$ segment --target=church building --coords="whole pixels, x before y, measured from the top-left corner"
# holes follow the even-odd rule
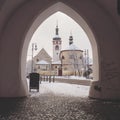
[[[59,75],[59,69],[61,66],[61,61],[59,56],[61,51],[62,43],[61,37],[59,35],[59,29],[57,24],[55,31],[55,37],[53,37],[53,59],[51,67],[51,70],[55,72],[54,73],[55,75]]]
[[[73,42],[73,38],[72,33],[69,37],[69,45],[66,49],[62,49],[62,40],[60,36],[59,35],[59,30],[58,25],[56,25],[55,32],[55,36],[53,38],[53,42],[52,40],[53,46],[53,58],[46,52],[44,48],[42,48],[40,52],[33,58],[34,64],[34,72],[37,72],[44,75],[73,75],[77,75],[81,76],[83,73],[84,66],[83,55],[83,51],[78,48]]]
[[[62,65],[62,74],[65,75],[73,75],[77,76],[75,75],[82,76],[83,74],[84,66],[83,55],[83,51],[78,48],[73,42],[73,38],[72,33],[69,38],[69,46],[65,49],[61,50],[60,55],[60,57]]]

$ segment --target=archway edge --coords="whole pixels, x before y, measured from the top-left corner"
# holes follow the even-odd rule
[[[43,13],[46,8],[50,8],[47,6],[53,6],[56,2],[56,0],[52,0],[52,1],[52,5],[51,4],[51,1],[29,0],[31,1],[27,1],[18,8],[16,9],[12,15],[8,15],[10,16],[8,21],[6,25],[5,26],[4,31],[1,37],[0,43],[1,47],[0,56],[1,54],[0,65],[0,71],[1,75],[0,86],[0,97],[4,96],[9,97],[16,97],[23,96],[27,95],[26,91],[25,76],[25,71],[26,59],[28,44],[30,40],[30,35],[26,36],[28,35],[27,34],[31,28],[34,32],[36,29],[31,27],[35,20],[37,16],[42,15],[42,11]],[[68,2],[68,4],[72,7],[69,8],[75,9],[78,13],[84,17],[87,22],[94,33],[97,43],[98,46],[93,46],[95,47],[99,47],[99,68],[100,66],[99,73],[100,73],[99,77],[99,81],[95,82],[91,90],[93,92],[90,92],[90,96],[97,98],[112,98],[110,99],[116,98],[120,98],[119,89],[119,75],[116,73],[119,73],[120,69],[119,65],[118,67],[119,61],[119,56],[117,53],[119,49],[119,34],[115,25],[113,21],[112,20],[113,18],[109,16],[104,9],[93,1],[85,0],[86,1],[81,0],[78,0],[74,1],[65,1],[66,6]],[[107,70],[105,70],[105,64],[109,65],[109,63],[115,66],[116,71],[114,76],[112,76],[113,78],[109,80],[109,76],[108,75],[112,74]],[[98,91],[94,89],[94,86],[101,87],[103,91]],[[33,35],[32,30],[31,31],[31,36]],[[108,65],[108,69],[111,70],[111,67],[110,69]],[[114,87],[113,89],[113,85],[114,83]],[[93,55],[95,55],[94,52]]]
[[[61,2],[56,2],[58,3],[55,3],[49,7],[41,13],[38,16],[34,21],[29,30],[27,33],[25,40],[24,47],[23,45],[23,50],[24,50],[29,46],[27,46],[33,34],[40,24],[50,16],[55,13],[59,11],[64,13],[76,21],[83,29],[86,33],[89,39],[92,46],[93,54],[93,59],[94,63],[95,63],[93,67],[94,69],[94,80],[97,81],[99,80],[99,64],[97,63],[99,63],[98,59],[99,61],[98,56],[98,47],[94,36],[91,29],[90,28],[83,18],[76,12],[71,8],[67,5]],[[22,56],[25,56],[20,58],[23,58],[21,59],[25,58],[26,55],[24,54],[27,52],[22,52]],[[24,61],[25,60],[21,60],[23,64]],[[24,74],[23,72],[22,75],[20,76],[24,76],[23,74]],[[22,63],[21,65],[23,65]]]

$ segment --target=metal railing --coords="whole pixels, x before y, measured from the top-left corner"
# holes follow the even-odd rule
[[[54,82],[55,82],[55,76],[47,75],[40,75],[40,82],[43,81],[48,81],[49,83]]]

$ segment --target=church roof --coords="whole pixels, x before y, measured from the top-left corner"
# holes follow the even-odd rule
[[[41,60],[36,63],[38,65],[48,65],[49,63],[48,62],[44,60]]]
[[[43,47],[40,51],[34,58],[35,59],[38,57],[42,59],[44,58],[45,59],[52,59],[52,57],[48,54],[44,48]]]
[[[52,64],[61,64],[61,61],[53,61]]]
[[[78,50],[83,51],[81,50],[74,44],[71,44],[65,49],[62,50]]]
[[[55,35],[55,37],[53,37],[53,40],[59,40],[62,39],[58,36],[60,35]]]
[[[48,54],[44,48],[43,47],[40,51],[33,59],[36,63],[37,60],[41,61],[39,60],[44,60],[50,63],[52,59],[52,57]]]

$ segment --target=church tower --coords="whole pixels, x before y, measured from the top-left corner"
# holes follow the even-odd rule
[[[59,29],[57,24],[55,31],[55,37],[53,37],[53,61],[56,62],[54,61],[59,61],[59,56],[61,49],[61,44],[62,42],[60,37],[59,36]]]

